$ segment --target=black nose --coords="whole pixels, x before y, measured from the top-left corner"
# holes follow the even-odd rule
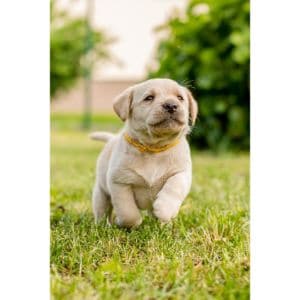
[[[174,113],[177,109],[178,106],[176,104],[170,103],[166,102],[168,103],[164,103],[162,106],[166,111],[170,113]]]

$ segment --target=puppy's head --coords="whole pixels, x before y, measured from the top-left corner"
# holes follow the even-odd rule
[[[189,90],[171,79],[152,79],[133,86],[127,89],[116,98],[113,105],[115,111],[123,121],[127,120],[130,127],[136,131],[150,136],[165,137],[177,135],[182,132],[187,133],[189,129],[195,122],[197,114],[197,104]]]

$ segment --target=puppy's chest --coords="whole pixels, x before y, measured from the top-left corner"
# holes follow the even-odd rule
[[[137,160],[132,170],[135,174],[136,185],[141,186],[150,187],[154,187],[162,184],[171,176],[174,171],[174,165],[169,161],[167,157],[165,159],[155,160]]]
[[[172,176],[171,170],[163,166],[152,166],[151,168],[147,166],[135,169],[135,180],[133,180],[132,186],[136,201],[139,208],[143,209],[147,209],[151,208],[153,202],[156,198],[157,195],[169,177]]]

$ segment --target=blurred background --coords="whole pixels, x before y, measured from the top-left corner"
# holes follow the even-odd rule
[[[113,113],[112,100],[120,92],[132,84],[154,77],[169,77],[190,88],[198,102],[200,115],[189,139],[195,148],[217,151],[234,150],[249,151],[249,2],[244,0],[142,0],[51,0],[51,38],[50,65],[51,93],[51,124],[52,130],[82,131],[95,129],[117,131],[122,124]]]

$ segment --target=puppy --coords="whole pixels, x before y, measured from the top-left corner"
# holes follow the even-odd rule
[[[113,222],[122,227],[136,227],[142,223],[141,210],[148,210],[162,222],[168,222],[177,215],[183,201],[189,192],[191,184],[192,170],[190,152],[186,137],[195,121],[197,114],[197,104],[189,90],[170,79],[151,79],[139,84],[134,85],[123,92],[114,100],[113,107],[118,116],[126,123],[123,129],[118,135],[102,132],[91,133],[91,138],[107,142],[97,161],[96,176],[92,199],[94,216],[96,221],[101,219],[114,210],[115,217]]]

